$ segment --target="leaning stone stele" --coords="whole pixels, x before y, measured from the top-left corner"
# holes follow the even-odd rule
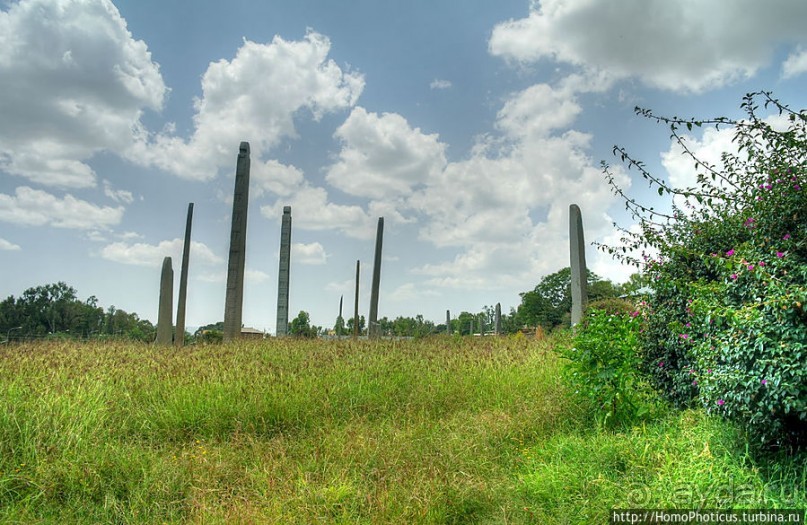
[[[193,209],[194,203],[189,203],[187,213],[185,235],[183,249],[183,256],[182,260],[176,322],[176,333],[174,339],[175,346],[179,348],[184,345],[185,324],[189,260]]]
[[[380,337],[380,332],[377,321],[378,313],[379,294],[383,236],[384,218],[380,217],[378,220],[373,273],[372,279],[371,298],[368,325],[368,335],[371,339]]]

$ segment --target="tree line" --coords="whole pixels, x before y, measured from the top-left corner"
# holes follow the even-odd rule
[[[98,305],[97,297],[92,296],[81,302],[75,289],[63,282],[26,289],[19,297],[10,296],[0,303],[0,341],[66,337],[80,338],[119,337],[146,342],[155,341],[156,327],[148,320],[112,306],[105,310]],[[501,332],[506,334],[539,327],[547,331],[569,325],[571,305],[571,273],[568,267],[542,278],[533,289],[520,294],[521,303],[507,313],[501,313]],[[382,317],[378,321],[380,333],[385,336],[404,337],[421,337],[448,332],[445,323],[434,323],[419,314],[415,316]],[[493,306],[483,306],[479,312],[463,311],[450,320],[451,334],[468,335],[493,333],[495,325],[495,310]],[[346,336],[353,334],[354,319],[338,317],[333,328],[312,325],[308,312],[302,311],[289,323],[289,334],[299,337]],[[608,300],[635,293],[645,283],[637,273],[626,284],[615,284],[589,271],[588,278],[589,301]],[[193,336],[186,334],[186,339],[191,341],[195,337],[206,342],[219,342],[223,322],[202,326]],[[358,323],[359,333],[366,336],[367,326],[365,317],[360,315]]]
[[[79,299],[75,289],[63,282],[33,287],[26,290],[18,297],[11,295],[0,303],[0,341],[14,341],[60,337],[86,338],[107,337],[119,337],[148,342],[154,341],[157,328],[149,321],[141,318],[135,313],[130,313],[112,306],[105,310],[99,306],[97,298],[93,295],[83,301]]]

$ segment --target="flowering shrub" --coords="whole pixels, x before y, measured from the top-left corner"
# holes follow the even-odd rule
[[[634,249],[653,247],[660,256],[645,263],[656,293],[649,299],[650,313],[640,339],[644,354],[642,369],[664,395],[678,405],[700,404],[710,411],[740,422],[766,445],[797,443],[804,439],[807,422],[807,198],[803,191],[807,169],[807,112],[793,112],[766,93],[748,94],[742,105],[749,117],[745,120],[714,119],[710,124],[733,127],[740,154],[724,154],[722,168],[705,165],[692,156],[699,173],[696,187],[675,190],[646,171],[621,149],[622,157],[663,193],[677,196],[679,203],[668,216],[625,199],[640,222],[642,234],[624,237]],[[789,127],[776,130],[756,115],[759,99],[788,117]],[[669,124],[676,140],[688,151],[680,127],[702,126],[704,121],[659,118],[643,110],[643,114]]]

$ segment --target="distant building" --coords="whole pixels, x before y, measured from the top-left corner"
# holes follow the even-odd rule
[[[250,327],[242,327],[240,332],[241,338],[250,339],[262,339],[267,336],[266,332]]]

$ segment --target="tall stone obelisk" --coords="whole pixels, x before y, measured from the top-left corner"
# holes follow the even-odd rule
[[[247,225],[249,180],[250,168],[250,148],[248,142],[241,142],[239,149],[235,178],[231,232],[224,317],[224,329],[223,338],[225,342],[231,341],[240,337],[242,322],[243,290],[244,280]]]
[[[380,337],[380,331],[377,323],[380,281],[384,221],[383,217],[379,217],[378,221],[372,281],[371,296],[371,300],[368,324],[368,338],[376,338]]]
[[[357,260],[356,265],[355,295],[354,303],[353,332],[353,337],[354,339],[358,338],[359,334],[359,290],[360,268],[360,260]]]
[[[570,258],[571,280],[571,291],[572,299],[571,322],[572,326],[576,325],[582,320],[587,300],[587,272],[585,256],[585,246],[581,210],[575,203],[570,206],[570,221],[569,225],[570,237]]]
[[[291,243],[291,229],[292,223],[291,210],[291,206],[284,206],[281,227],[278,281],[277,316],[276,319],[276,333],[277,337],[285,337],[288,333],[289,280]]]
[[[177,348],[184,346],[185,325],[187,290],[190,245],[193,210],[194,204],[189,202],[187,214],[186,224],[180,280],[176,322],[176,331],[174,339],[174,343]]]
[[[501,304],[497,303],[495,307],[495,314],[494,329],[496,335],[500,335],[502,331],[501,320]]]
[[[173,305],[173,276],[172,261],[171,257],[165,257],[162,265],[159,302],[156,344],[168,346],[172,345],[172,335],[173,327],[172,323]]]
[[[450,310],[446,310],[446,333],[450,336],[452,332],[451,328],[451,325]]]

